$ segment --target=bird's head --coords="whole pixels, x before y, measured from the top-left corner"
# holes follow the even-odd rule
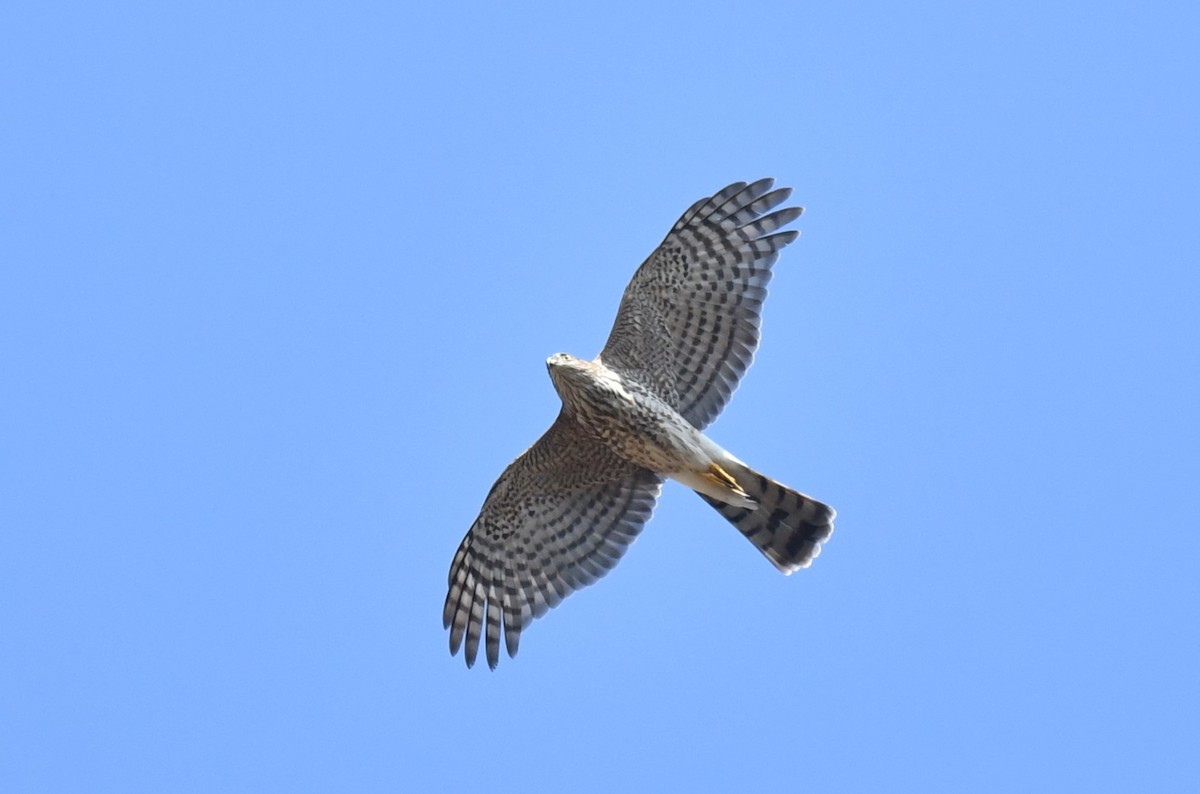
[[[546,359],[546,364],[550,377],[560,391],[564,387],[570,388],[570,384],[574,384],[578,382],[588,363],[567,353],[557,353]]]
[[[579,359],[566,353],[556,353],[548,358],[545,362],[550,372],[559,367],[570,367],[579,363]]]

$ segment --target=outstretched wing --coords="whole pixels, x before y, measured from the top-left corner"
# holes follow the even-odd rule
[[[595,581],[615,565],[651,515],[661,487],[662,477],[621,459],[576,428],[575,420],[561,413],[549,430],[507,468],[489,492],[479,515],[457,550],[449,574],[449,590],[443,612],[444,626],[450,629],[450,652],[456,655],[465,638],[465,660],[470,667],[476,659],[481,635],[485,636],[488,665],[494,669],[498,663],[502,624],[508,655],[515,656],[523,629],[572,592]]]
[[[779,250],[797,238],[797,231],[776,232],[801,214],[803,208],[791,207],[770,212],[791,194],[790,188],[771,190],[773,179],[763,179],[748,185],[740,181],[691,206],[635,274],[624,294],[611,334],[599,357],[603,363],[645,383],[697,428],[704,428],[719,414],[750,364],[759,341],[760,310]]]

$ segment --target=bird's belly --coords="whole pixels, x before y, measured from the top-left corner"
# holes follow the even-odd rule
[[[659,411],[635,410],[627,414],[600,417],[593,429],[594,435],[620,457],[661,474],[705,469],[711,461],[698,440],[699,432],[678,415],[673,416]]]

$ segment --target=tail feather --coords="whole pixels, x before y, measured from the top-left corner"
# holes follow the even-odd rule
[[[782,572],[789,574],[799,568],[806,568],[819,555],[822,543],[831,536],[836,512],[830,507],[768,478],[746,466],[740,471],[731,472],[744,491],[759,504],[753,508],[732,505],[698,492],[699,496],[712,506],[741,532]]]

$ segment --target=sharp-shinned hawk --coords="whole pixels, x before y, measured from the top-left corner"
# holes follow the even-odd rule
[[[490,668],[498,665],[502,628],[508,655],[515,656],[523,629],[570,593],[595,581],[614,566],[649,519],[665,477],[692,488],[748,538],[784,574],[809,565],[833,531],[834,509],[755,472],[701,432],[720,413],[749,365],[759,342],[760,311],[779,251],[797,238],[799,232],[778,230],[801,215],[801,207],[774,209],[791,195],[790,189],[774,189],[771,178],[750,183],[736,183],[692,205],[638,270],[625,291],[610,337],[594,362],[559,353],[546,360],[550,377],[563,402],[560,414],[546,433],[500,475],[453,559],[443,617],[453,655],[465,641],[466,665],[473,666],[482,636]]]

